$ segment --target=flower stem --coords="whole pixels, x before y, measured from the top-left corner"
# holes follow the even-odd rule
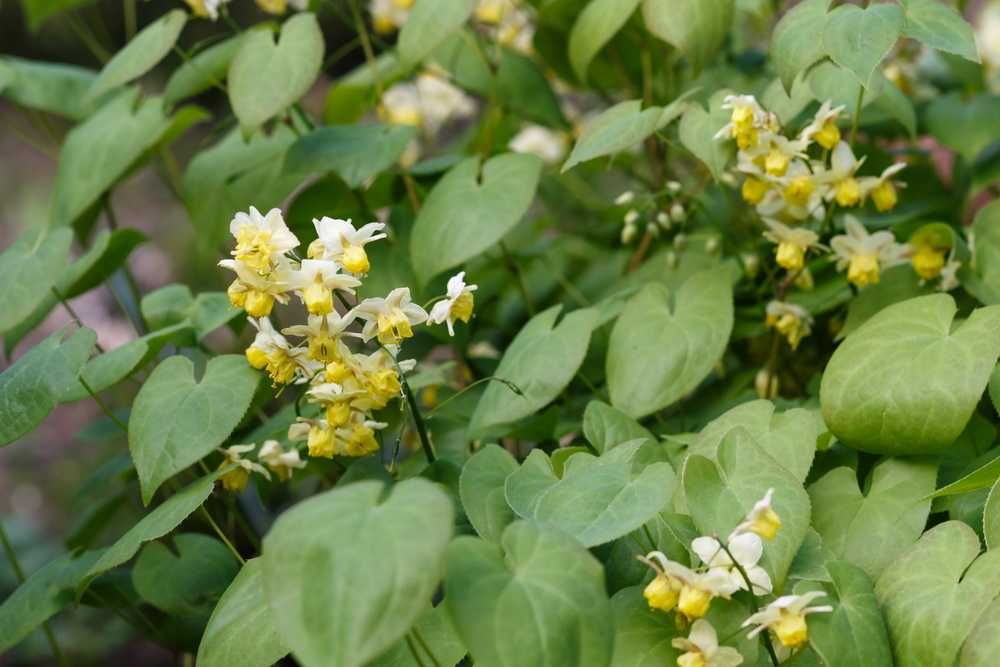
[[[423,638],[418,628],[414,626],[411,631],[416,642],[421,646],[435,667],[441,667],[440,663],[434,655],[429,646]]]
[[[203,504],[199,509],[214,531],[241,564],[242,565],[246,563],[245,559],[240,554],[205,508]]]
[[[401,372],[400,377],[403,390],[405,396],[416,428],[419,436],[424,454],[427,459],[428,463],[433,464],[436,459],[428,434],[427,429],[412,391],[408,383]]]
[[[851,134],[850,132],[849,143],[852,149],[853,149],[858,128],[860,115],[862,108],[863,100],[865,92],[865,86],[860,86],[855,108],[855,112],[852,121]]]
[[[732,554],[728,546],[720,540],[719,543],[721,547],[725,552],[733,565],[738,571],[747,587],[755,613],[760,609],[759,603],[756,595],[753,590],[753,585],[745,569]],[[774,666],[777,667],[779,663],[777,656],[766,632],[759,634],[761,642],[764,646]]]

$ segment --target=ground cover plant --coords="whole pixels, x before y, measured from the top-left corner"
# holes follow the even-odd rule
[[[18,221],[0,260],[0,329],[8,362],[0,377],[0,445],[44,447],[32,434],[72,403],[90,405],[95,415],[76,445],[100,450],[103,460],[78,486],[62,554],[27,572],[6,530],[0,536],[17,584],[0,605],[0,649],[17,660],[85,665],[82,649],[54,622],[86,609],[200,667],[451,665],[969,667],[996,665],[1000,632],[1000,200],[1000,7],[959,1],[540,0],[199,0],[137,16],[134,0],[124,2],[125,39],[107,50],[85,3],[22,1],[31,29],[65,21],[101,64],[95,68],[0,56],[0,95],[19,120],[22,138],[58,156],[46,218]],[[147,236],[115,212],[115,195],[136,173],[155,172],[183,205],[195,240],[175,261],[196,265],[198,279],[141,291],[132,274]],[[132,340],[108,349],[73,307],[74,299],[109,286],[135,329]],[[40,336],[46,317],[61,309],[73,323]]]

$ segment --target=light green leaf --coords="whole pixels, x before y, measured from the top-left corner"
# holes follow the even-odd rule
[[[205,338],[208,334],[242,316],[243,311],[233,306],[224,292],[203,292],[198,294],[191,306],[189,313],[189,318],[199,341]]]
[[[247,363],[242,355],[222,355],[209,361],[201,378],[196,382],[192,361],[182,356],[170,357],[159,364],[143,385],[135,399],[129,421],[129,448],[136,466],[144,503],[148,504],[155,492],[164,481],[198,461],[224,442],[243,418],[261,377]]]
[[[898,87],[885,79],[878,87],[880,92],[871,105],[889,117],[898,121],[905,129],[912,139],[916,137],[917,123],[916,113],[912,100]],[[884,79],[885,75],[878,71],[873,76]]]
[[[243,33],[226,39],[203,50],[181,64],[173,73],[167,82],[164,92],[164,102],[169,105],[207,90],[213,86],[223,86],[231,62],[242,44]]]
[[[824,60],[809,70],[808,82],[815,98],[819,100],[830,100],[834,106],[843,106],[851,111],[851,115],[856,107],[858,95],[863,93],[862,107],[864,108],[880,95],[882,86],[887,83],[884,77],[877,72],[871,79],[867,88],[863,88],[854,75],[846,69],[829,60]]]
[[[172,540],[176,553],[160,542],[149,542],[141,550],[132,569],[132,581],[136,591],[143,600],[168,613],[175,615],[191,615],[207,617],[221,596],[240,569],[240,565],[226,546],[216,538],[198,533],[178,533]]]
[[[67,553],[53,559],[32,573],[27,578],[0,606],[0,651],[4,652],[22,641],[35,629],[73,600],[73,591],[83,576],[100,555],[101,551],[87,551],[77,555]]]
[[[723,98],[728,95],[728,91],[721,91],[711,96],[707,112],[700,104],[689,104],[681,119],[679,129],[679,136],[682,144],[709,169],[715,179],[719,180],[731,160],[733,152],[733,142],[716,138],[716,134],[730,120],[730,113],[721,108]]]
[[[505,499],[505,482],[508,476],[519,469],[517,462],[506,450],[496,445],[489,444],[474,454],[463,466],[459,484],[460,495],[462,506],[469,521],[481,538],[498,544],[503,531],[516,517]]]
[[[288,653],[266,600],[263,585],[263,565],[261,557],[247,561],[219,600],[206,626],[197,654],[197,664],[203,667],[268,667],[278,661]]]
[[[111,546],[105,550],[101,556],[87,571],[86,579],[78,587],[78,591],[85,588],[91,579],[130,560],[145,542],[157,539],[171,532],[203,504],[210,495],[221,471],[212,474],[197,480],[174,494],[139,521]]]
[[[280,36],[276,44],[269,31],[256,31],[247,33],[229,68],[228,85],[230,102],[244,132],[251,131],[297,102],[311,87],[321,70],[325,46],[318,22],[314,14],[304,12],[296,14],[282,24]]]
[[[992,667],[1000,650],[1000,606],[1000,598],[996,598],[992,603],[983,613],[969,635],[963,647],[959,661],[959,667]]]
[[[990,551],[980,556],[980,539],[968,525],[957,521],[948,521],[932,528],[902,556],[886,569],[876,583],[875,592],[887,624],[896,662],[899,667],[954,667],[963,644],[992,601],[1000,594],[1000,551]]]
[[[532,318],[511,342],[493,375],[507,382],[491,382],[483,394],[470,421],[469,432],[475,434],[503,431],[525,417],[535,413],[558,396],[576,374],[586,354],[592,330],[596,326],[598,313],[592,309],[582,309],[569,313],[556,325],[561,306],[554,306]],[[508,382],[517,387],[520,393],[514,393]]]
[[[96,341],[96,335],[91,329],[77,329],[70,337],[64,329],[51,335],[13,363],[0,374],[0,446],[13,442],[31,431],[43,421],[59,402],[61,389],[75,379],[86,361]]]
[[[5,85],[0,86],[0,95],[23,107],[53,113],[77,121],[89,115],[97,105],[83,100],[96,77],[96,71],[68,64],[41,62],[11,57],[1,57],[0,62],[0,71],[5,78]]]
[[[345,125],[319,128],[299,138],[289,149],[285,157],[285,171],[301,173],[335,172],[352,188],[358,188],[370,178],[394,165],[416,134],[416,127],[397,125],[374,124],[370,125]]]
[[[826,24],[827,13],[831,0],[804,0],[790,9],[774,27],[771,41],[770,54],[781,81],[787,91],[791,92],[797,76],[826,55],[823,43],[823,36]]]
[[[854,5],[841,5],[828,14],[823,34],[823,45],[832,60],[852,73],[863,86],[867,87],[876,68],[892,49],[899,37],[903,24],[903,14],[899,6],[894,4],[873,4],[864,9]]]
[[[404,67],[412,67],[418,64],[442,42],[466,23],[476,5],[475,0],[417,0],[408,15],[405,23],[400,31],[397,46],[400,62]]]
[[[589,66],[595,56],[614,36],[625,24],[638,6],[640,0],[590,0],[576,19],[569,34],[568,43],[569,60],[576,75],[582,81],[586,81]]]
[[[186,23],[188,14],[183,10],[175,8],[141,30],[118,52],[105,65],[87,93],[87,99],[93,101],[105,93],[130,82],[148,72],[168,54],[170,53]]]
[[[776,591],[780,592],[791,564],[805,538],[810,519],[810,500],[800,482],[763,451],[743,429],[735,429],[724,437],[717,451],[717,462],[699,455],[688,456],[682,474],[686,501],[696,526],[703,535],[729,535],[759,500],[763,498],[769,489],[774,489],[772,505],[781,520],[781,526],[773,540],[767,543],[761,563],[770,575]]]
[[[611,599],[614,615],[615,640],[612,667],[658,667],[675,664],[681,652],[672,646],[672,639],[683,636],[678,629],[673,615],[651,610],[642,596],[640,587],[632,587],[620,590]]]
[[[933,293],[933,286],[929,284],[920,285],[921,280],[909,264],[891,267],[883,272],[878,283],[859,291],[849,303],[845,324],[838,333],[838,338],[842,338],[856,330],[869,319],[888,306],[915,297]]]
[[[1000,457],[992,459],[975,470],[934,492],[931,497],[942,497],[962,494],[991,487],[997,479],[1000,479]]]
[[[701,0],[643,0],[642,13],[649,32],[675,47],[690,60],[695,69],[701,69],[718,55],[721,46],[732,26],[735,6],[734,0],[714,0],[708,3]]]
[[[52,296],[51,290],[61,270],[65,265],[73,235],[71,229],[51,229],[44,227],[33,227],[22,233],[15,242],[0,254],[0,283],[4,286],[0,304],[0,333],[9,331],[30,315],[44,301]]]
[[[800,593],[807,589],[826,591],[827,597],[816,600],[815,604],[830,604],[835,608],[829,613],[818,613],[808,618],[809,644],[822,660],[822,664],[840,667],[893,667],[893,660],[886,628],[874,594],[872,582],[862,569],[844,561],[830,561],[825,565],[830,577],[830,583],[821,585],[796,586],[796,592]]]
[[[620,444],[642,438],[654,443],[657,439],[634,419],[620,410],[600,401],[593,400],[588,403],[584,412],[583,425],[583,432],[588,442],[601,454]]]
[[[310,498],[282,514],[263,541],[264,588],[275,624],[294,656],[306,667],[336,665],[347,667],[365,665],[402,637],[429,604],[443,572],[445,550],[452,535],[453,505],[447,494],[431,482],[416,478],[397,483],[388,494],[383,484],[373,481],[357,482]]]
[[[988,387],[988,393],[995,410],[1000,414],[1000,364],[997,365],[991,376]]]
[[[977,309],[957,328],[952,325],[957,309],[954,301],[948,294],[936,294],[912,299],[885,308],[850,335],[833,354],[823,375],[820,393],[823,416],[832,433],[849,446],[876,453],[917,454],[941,451],[953,442],[963,430],[985,389],[1000,352],[1000,306]]]
[[[957,55],[973,62],[979,63],[980,59],[976,46],[976,38],[972,26],[953,8],[940,0],[901,0],[904,10],[903,35],[917,40],[929,47]]]
[[[476,157],[465,159],[447,172],[432,189],[415,221],[411,241],[411,255],[415,271],[421,283],[425,283],[434,275],[456,266],[488,249],[501,239],[521,220],[532,202],[541,172],[542,162],[534,155],[507,153],[492,158],[483,163]]]
[[[901,459],[885,459],[872,470],[864,494],[859,488],[856,470],[848,467],[835,468],[808,488],[813,507],[812,524],[823,539],[824,546],[840,558],[860,567],[874,580],[897,557],[918,539],[922,533],[930,510],[930,495],[934,490],[938,465]]]
[[[947,146],[955,150],[970,164],[989,146],[1000,136],[1000,95],[981,94],[970,97],[964,97],[957,93],[935,97],[926,109],[924,119],[929,132]]]
[[[804,75],[795,78],[788,93],[780,80],[776,79],[769,84],[761,98],[761,103],[764,107],[778,116],[779,121],[785,124],[789,124],[815,99],[811,88]]]
[[[642,526],[664,508],[673,492],[676,480],[673,469],[665,462],[647,463],[650,455],[647,442],[633,442],[620,445],[597,457],[580,452],[566,462],[562,478],[557,477],[547,456],[540,449],[533,450],[519,470],[508,476],[506,483],[506,500],[517,514],[545,526],[554,528],[574,537],[585,546],[591,547],[617,539]]]
[[[465,656],[467,652],[443,604],[436,607],[429,607],[418,619],[410,636],[400,640],[388,651],[370,663],[367,667],[423,667],[434,664],[442,666],[459,664]],[[415,650],[419,657],[412,655]]]
[[[610,662],[613,642],[611,608],[606,594],[601,564],[573,539],[556,531],[547,531],[530,523],[516,522],[506,528],[499,546],[471,536],[457,537],[448,548],[445,587],[445,603],[456,627],[475,663],[492,667],[541,667],[547,665],[572,665],[580,667],[603,667]]]
[[[175,283],[161,287],[148,293],[142,297],[140,304],[141,316],[151,330],[155,330],[180,323],[186,319],[194,303],[194,299],[190,289],[187,285]]]
[[[977,213],[971,229],[975,239],[972,260],[958,273],[966,290],[981,302],[990,305],[1000,304],[1000,201],[993,201],[985,206]]]
[[[989,494],[984,510],[983,531],[986,543],[989,549],[996,549],[1000,548],[1000,489],[1000,479],[994,483]]]
[[[728,272],[720,268],[697,273],[684,282],[674,295],[661,284],[649,284],[629,300],[612,330],[607,358],[608,385],[612,405],[636,418],[646,416],[675,402],[695,388],[709,373],[724,351],[732,329],[734,316],[731,285]]]

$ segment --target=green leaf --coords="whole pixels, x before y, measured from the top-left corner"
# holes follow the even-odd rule
[[[994,201],[981,208],[973,222],[971,230],[975,238],[972,261],[963,267],[959,275],[965,289],[982,303],[993,305],[1000,304],[1000,201]]]
[[[477,156],[464,160],[448,171],[432,189],[415,221],[411,241],[411,255],[416,273],[422,284],[439,273],[457,266],[491,247],[505,236],[524,216],[532,202],[541,172],[542,162],[534,155],[507,153],[491,158],[482,164]]]
[[[263,546],[264,586],[271,612],[280,634],[298,661],[307,667],[336,664],[346,667],[366,664],[403,636],[429,604],[443,572],[445,550],[452,535],[453,505],[447,494],[431,482],[416,478],[397,483],[388,494],[383,484],[373,481],[358,482],[311,497],[282,514],[265,538]]]
[[[553,400],[570,382],[583,362],[593,329],[597,323],[598,312],[589,308],[570,312],[556,325],[562,306],[554,306],[532,318],[521,330],[508,347],[493,375],[507,382],[491,382],[479,400],[469,426],[470,433],[477,434],[503,432],[518,421],[538,411]],[[512,383],[520,392],[515,392],[507,383]]]
[[[970,633],[963,647],[959,662],[960,667],[992,667],[1000,650],[1000,625],[998,621],[1000,617],[1000,598],[996,598],[982,615]]]
[[[734,0],[714,0],[708,3],[701,0],[643,0],[642,13],[649,32],[675,47],[690,60],[695,69],[701,69],[718,55],[721,47],[732,26],[735,4]]]
[[[878,283],[859,291],[849,303],[845,323],[837,335],[840,339],[853,332],[872,317],[888,306],[916,297],[933,293],[933,287],[928,284],[920,285],[922,281],[909,264],[887,268],[882,274]]]
[[[763,451],[743,429],[735,429],[725,436],[718,448],[717,462],[699,455],[688,456],[682,473],[685,496],[695,525],[703,535],[729,535],[770,488],[774,490],[772,505],[781,520],[781,526],[773,540],[767,543],[761,563],[770,575],[776,591],[780,592],[791,564],[805,538],[810,519],[810,500],[800,482]]]
[[[983,465],[953,482],[935,491],[930,497],[942,497],[962,494],[991,487],[997,479],[1000,479],[1000,457],[993,458]]]
[[[886,628],[874,594],[872,582],[862,569],[844,561],[830,561],[825,565],[831,580],[829,584],[805,586],[811,590],[824,590],[828,597],[817,599],[816,604],[831,604],[834,608],[832,613],[818,613],[808,618],[809,644],[822,660],[822,664],[840,667],[893,667],[893,660]],[[804,591],[798,585],[795,592],[800,593]]]
[[[832,60],[852,73],[862,85],[867,88],[874,72],[881,62],[889,53],[898,39],[903,26],[903,14],[899,6],[894,4],[873,4],[864,9],[854,5],[841,5],[828,14],[823,34],[823,45]]]
[[[105,65],[87,93],[87,99],[93,101],[105,93],[130,82],[148,72],[168,54],[170,53],[186,23],[188,15],[186,11],[179,9],[174,9],[148,25],[139,32],[118,52]]]
[[[229,323],[243,314],[242,309],[234,308],[225,292],[205,292],[198,294],[191,306],[189,313],[190,320],[199,341],[217,329]]]
[[[846,69],[829,60],[824,60],[809,70],[808,82],[814,96],[818,100],[830,100],[834,106],[843,106],[852,112],[856,107],[858,95],[863,94],[862,108],[871,103],[881,92],[882,86],[887,84],[885,78],[877,72],[871,79],[867,88],[863,88],[854,75]]]
[[[170,284],[152,291],[143,296],[140,303],[141,316],[151,330],[155,330],[175,325],[185,320],[193,305],[194,301],[190,288],[183,284]]]
[[[325,46],[318,22],[314,14],[304,12],[296,14],[282,24],[280,36],[276,44],[270,32],[262,30],[247,33],[229,68],[228,85],[230,103],[243,131],[249,132],[293,105],[308,91],[321,71]]]
[[[96,335],[91,329],[77,329],[71,336],[66,336],[66,330],[61,330],[51,335],[13,363],[0,374],[0,446],[9,444],[30,432],[42,422],[59,402],[61,389],[76,378],[87,359],[96,341]]]
[[[780,80],[776,79],[769,84],[761,98],[761,104],[770,111],[776,114],[782,123],[789,124],[815,99],[811,88],[804,75],[795,78],[788,93]]]
[[[583,453],[576,454],[566,462],[562,478],[557,477],[547,456],[540,449],[533,450],[520,469],[510,475],[506,482],[506,499],[518,516],[561,531],[589,547],[609,542],[636,530],[664,509],[674,489],[676,478],[673,470],[667,462],[648,463],[649,451],[645,442],[630,442],[614,448],[599,457]]]
[[[259,382],[260,375],[250,367],[242,355],[222,355],[209,360],[202,377],[196,382],[192,361],[182,356],[169,357],[157,366],[143,385],[135,399],[129,421],[129,448],[136,466],[144,503],[148,504],[154,493],[164,481],[198,461],[224,442],[243,418]]]
[[[29,29],[36,33],[44,22],[53,17],[87,5],[93,4],[93,0],[22,0],[21,5],[25,14]]]
[[[568,128],[568,123],[560,107],[560,102],[541,67],[532,59],[508,48],[503,48],[496,74],[496,93],[499,101],[512,111],[525,118],[551,127]],[[490,90],[482,91],[488,95]]]
[[[598,52],[604,47],[625,24],[638,6],[640,0],[590,0],[576,19],[570,31],[568,39],[568,56],[574,72],[581,81],[586,81],[589,65]]]
[[[474,454],[463,466],[459,484],[461,503],[467,517],[481,538],[498,544],[503,531],[514,519],[515,515],[507,503],[505,496],[505,482],[508,476],[519,469],[517,462],[506,450],[490,443]]]
[[[435,664],[442,666],[459,664],[465,656],[467,652],[443,604],[436,607],[429,607],[418,619],[412,632],[406,637],[398,642],[388,651],[370,663],[368,667],[422,667]],[[414,650],[419,657],[414,656]]]
[[[826,55],[823,43],[823,38],[830,0],[804,0],[790,9],[774,27],[771,41],[770,54],[781,81],[787,91],[791,92],[797,76]]]
[[[0,78],[5,78],[5,85],[0,86],[0,95],[21,106],[60,115],[75,121],[81,120],[90,114],[97,105],[83,99],[97,76],[93,70],[66,64],[41,62],[11,57],[1,57],[0,62]]]
[[[132,569],[132,581],[136,591],[142,599],[165,612],[175,615],[191,615],[207,617],[221,596],[240,569],[240,565],[226,546],[217,539],[200,533],[179,533],[172,538],[176,554],[161,542],[149,542],[141,550]]]
[[[709,169],[715,179],[719,180],[729,164],[733,153],[733,142],[716,139],[716,134],[730,120],[730,113],[721,108],[723,98],[727,95],[729,91],[721,91],[711,96],[707,111],[698,104],[689,104],[681,119],[679,129],[679,136],[682,144]]]
[[[611,667],[658,667],[675,664],[681,652],[672,646],[672,639],[683,636],[678,629],[673,615],[651,610],[642,595],[639,587],[621,589],[611,599],[615,619],[614,626],[615,630],[614,653]]]
[[[995,549],[1000,548],[1000,490],[1000,478],[994,484],[990,492],[984,509],[983,530],[986,544],[989,549]]]
[[[991,603],[1000,593],[1000,551],[990,551],[980,556],[980,539],[968,525],[957,521],[948,521],[932,528],[902,556],[886,569],[876,583],[875,592],[886,621],[897,666],[953,667],[957,662],[962,645]]]
[[[646,416],[675,402],[694,389],[709,373],[726,348],[734,319],[732,289],[728,272],[723,269],[712,269],[692,275],[674,294],[664,285],[650,283],[627,302],[611,333],[607,359],[608,386],[612,405],[636,418]]]
[[[600,453],[607,451],[620,444],[630,441],[642,439],[655,443],[656,439],[647,429],[640,425],[637,421],[620,410],[600,401],[593,400],[588,403],[584,412],[583,425],[583,430],[586,440]]]
[[[222,471],[217,472],[197,480],[174,494],[141,519],[110,547],[105,550],[101,556],[87,571],[86,578],[78,587],[78,593],[82,591],[93,578],[130,560],[139,550],[144,543],[160,538],[177,528],[186,518],[200,507],[211,494],[215,483]]]
[[[885,459],[872,470],[865,493],[859,489],[857,474],[853,468],[842,467],[832,470],[808,488],[813,507],[812,524],[823,539],[824,546],[840,558],[861,568],[874,580],[898,556],[917,540],[922,533],[930,510],[930,494],[934,491],[938,465],[899,459]]]
[[[880,93],[872,102],[873,106],[889,117],[898,121],[912,138],[916,138],[917,124],[916,112],[912,101],[899,87],[886,80],[879,84]],[[878,70],[874,76],[884,80],[884,75]]]
[[[955,150],[970,164],[989,146],[1000,136],[1000,95],[980,94],[967,99],[956,92],[946,95],[936,97],[926,108],[924,119],[928,132],[947,146]]]
[[[610,662],[613,642],[611,606],[605,593],[602,565],[573,539],[556,531],[547,531],[530,523],[516,522],[507,527],[499,545],[466,536],[456,538],[448,548],[445,586],[445,603],[456,627],[475,663],[495,667],[538,665],[572,665],[580,667],[603,667]]]
[[[773,403],[766,400],[754,400],[732,408],[706,425],[689,447],[688,452],[715,459],[720,445],[728,434],[737,429],[743,429],[764,452],[799,481],[804,482],[811,468],[819,441],[826,432],[825,425],[816,411],[798,408],[777,412]]]
[[[224,40],[200,52],[182,63],[172,74],[167,82],[163,97],[165,104],[171,105],[215,86],[221,87],[226,78],[230,64],[242,44],[243,33]]]
[[[988,393],[995,410],[1000,414],[1000,364],[998,364],[991,375],[988,387]]]
[[[345,125],[319,128],[299,138],[289,149],[285,157],[285,171],[312,173],[335,172],[352,188],[358,188],[370,178],[396,164],[400,156],[416,134],[416,128],[409,126],[378,124],[366,125]]]
[[[1000,352],[1000,306],[976,309],[957,329],[952,323],[957,309],[953,299],[944,293],[911,299],[885,308],[850,335],[833,354],[823,375],[820,396],[824,420],[832,432],[847,445],[872,453],[915,454],[936,452],[947,448],[962,432],[985,389]]]
[[[32,573],[27,578],[0,606],[0,651],[4,652],[22,641],[35,629],[73,600],[73,591],[83,576],[100,555],[101,551],[88,551],[78,555],[67,553],[53,559]]]
[[[957,55],[973,62],[979,63],[980,59],[976,46],[976,37],[972,27],[954,8],[939,0],[901,0],[904,11],[903,35],[917,40],[929,47]]]
[[[475,8],[476,2],[472,0],[417,0],[407,16],[406,21],[400,31],[397,46],[400,62],[404,67],[412,67],[418,64],[442,42],[465,24]]]
[[[197,664],[203,667],[268,667],[277,662],[288,653],[266,600],[263,583],[263,563],[261,557],[247,561],[219,600],[205,628],[197,654]]]
[[[15,242],[0,254],[0,282],[4,287],[0,310],[0,333],[9,331],[30,315],[43,301],[52,296],[51,290],[61,269],[65,265],[73,235],[71,229],[51,229],[44,227],[33,227],[22,233]]]

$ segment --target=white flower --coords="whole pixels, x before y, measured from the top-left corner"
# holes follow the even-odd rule
[[[277,476],[280,480],[285,481],[291,477],[293,469],[300,469],[306,467],[306,462],[301,460],[297,448],[285,451],[277,440],[267,440],[262,444],[258,454],[258,460],[267,465]]]
[[[386,238],[386,233],[379,233],[385,228],[385,224],[380,222],[370,222],[356,230],[350,219],[344,220],[325,217],[319,220],[313,219],[318,238],[309,247],[310,258],[334,260],[338,262],[348,271],[355,274],[365,274],[371,266],[363,246],[374,241]]]
[[[758,535],[750,532],[738,534],[730,538],[728,546],[732,559],[718,540],[712,537],[705,536],[694,539],[691,548],[710,569],[721,569],[730,576],[731,593],[737,590],[746,590],[746,583],[733,561],[744,569],[753,587],[755,594],[760,595],[772,592],[772,585],[768,573],[757,564],[763,554],[763,543]]]
[[[397,0],[370,0],[368,7],[372,18],[373,27],[378,34],[389,34],[403,26],[408,18],[410,7],[413,3]]]
[[[228,4],[229,0],[185,0],[191,9],[194,15],[203,18],[207,18],[213,21],[217,20],[219,16],[219,11],[223,4]]]
[[[847,279],[859,288],[879,282],[881,270],[905,262],[909,250],[905,245],[897,243],[892,233],[887,231],[879,231],[871,235],[854,216],[844,216],[846,234],[833,237],[830,242],[830,246],[838,258],[837,270],[847,269]]]
[[[414,83],[402,82],[395,84],[383,93],[378,113],[388,122],[397,125],[408,125],[420,128],[423,122],[423,114],[419,91]]]
[[[625,190],[614,200],[614,204],[620,206],[624,206],[630,204],[635,198],[634,192],[630,190]]]
[[[688,638],[673,638],[672,646],[685,652],[678,660],[678,665],[685,667],[689,665],[697,665],[701,667],[735,667],[743,663],[743,658],[737,649],[726,646],[719,646],[716,630],[709,622],[703,619],[698,619],[692,624]],[[685,656],[692,656],[686,661]]]
[[[269,315],[275,302],[288,303],[287,293],[292,270],[288,260],[282,256],[265,277],[240,260],[229,259],[220,261],[219,266],[235,272],[238,278],[228,287],[227,295],[234,306],[245,309],[250,317],[263,317]]]
[[[434,304],[428,319],[432,323],[438,324],[447,323],[449,335],[454,336],[454,320],[460,320],[468,324],[472,314],[474,305],[474,298],[472,293],[479,287],[473,284],[467,285],[464,281],[465,272],[463,271],[453,276],[448,280],[446,297]]]
[[[386,298],[367,298],[353,309],[356,316],[366,321],[361,334],[366,342],[377,335],[379,341],[385,345],[398,344],[404,339],[412,336],[412,326],[427,321],[428,315],[419,305],[412,303],[408,287],[395,288]]]
[[[431,135],[436,134],[441,125],[449,119],[469,116],[476,111],[476,105],[473,99],[468,96],[460,89],[454,86],[443,77],[431,72],[426,72],[417,77],[416,83],[423,119],[423,126]]]
[[[959,286],[960,282],[957,276],[957,272],[961,266],[961,262],[955,259],[955,250],[952,249],[947,262],[940,272],[940,281],[936,289],[944,292],[949,291]]]
[[[515,152],[537,155],[545,164],[554,164],[560,161],[566,153],[567,145],[567,139],[565,134],[539,125],[528,125],[512,138],[508,145]]]
[[[1000,68],[1000,4],[994,3],[987,3],[980,13],[978,20],[978,28],[976,32],[976,39],[979,51],[983,59],[994,71]]]
[[[258,463],[245,459],[242,455],[255,449],[254,443],[244,445],[234,445],[227,448],[217,448],[225,457],[220,469],[235,464],[236,468],[225,473],[219,479],[225,489],[234,493],[242,491],[246,486],[251,473],[255,472],[262,475],[270,481],[270,474],[266,468]]]
[[[237,243],[231,254],[238,260],[260,273],[264,274],[270,271],[276,257],[280,256],[298,246],[300,242],[288,228],[279,209],[273,208],[266,215],[262,215],[255,207],[251,206],[248,213],[237,212],[230,223],[230,231]]]
[[[783,646],[796,648],[804,645],[808,639],[808,631],[805,616],[814,613],[833,611],[833,607],[828,605],[810,607],[806,606],[814,599],[827,596],[823,592],[814,591],[801,595],[788,595],[780,597],[772,602],[764,609],[750,616],[743,622],[742,627],[757,625],[747,636],[752,639],[765,629],[771,629]]]
[[[798,305],[774,300],[768,303],[766,307],[766,326],[775,329],[784,336],[792,349],[797,349],[800,341],[811,333],[812,329],[813,319],[808,311]],[[737,531],[742,530],[738,526]]]
[[[342,290],[353,294],[353,288],[361,284],[360,280],[351,275],[340,272],[340,265],[331,260],[322,260],[308,259],[302,261],[299,270],[294,272],[289,281],[290,287],[296,290],[310,314],[324,315],[333,312],[333,290]]]

